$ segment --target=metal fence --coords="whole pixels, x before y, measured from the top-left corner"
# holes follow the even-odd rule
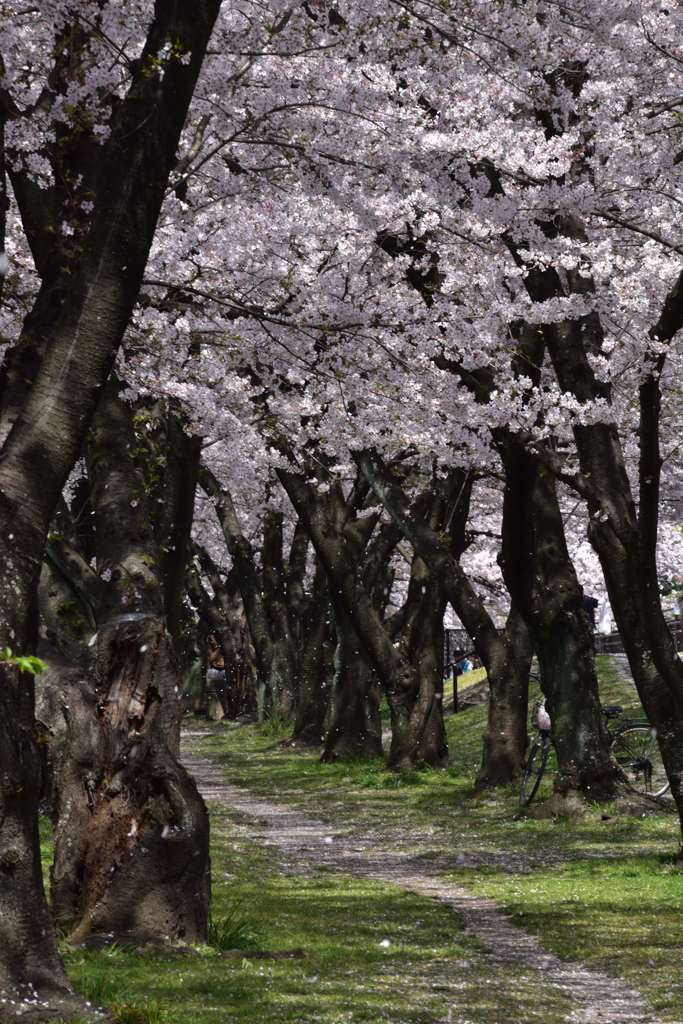
[[[451,665],[465,655],[471,656],[474,654],[472,641],[464,629],[446,628],[444,632],[444,647],[443,656],[444,676],[448,673]],[[623,644],[618,631],[606,635],[594,632],[596,654],[624,654]],[[678,651],[683,650],[683,626],[679,620],[667,620],[667,622]]]
[[[444,675],[447,673],[451,665],[465,655],[473,653],[473,644],[467,632],[463,629],[458,629],[448,628],[444,630],[444,650],[443,657]]]

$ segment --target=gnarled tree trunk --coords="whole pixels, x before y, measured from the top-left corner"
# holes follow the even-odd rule
[[[175,656],[165,620],[163,579],[143,475],[132,454],[136,449],[131,409],[118,398],[118,383],[113,380],[107,387],[94,422],[87,454],[92,501],[95,512],[97,562],[103,585],[98,611],[95,676],[76,670],[60,671],[57,665],[40,686],[61,685],[61,699],[47,693],[43,702],[51,749],[56,856],[52,871],[52,901],[56,920],[76,942],[92,931],[201,939],[206,933],[208,907],[208,816],[193,781],[178,762],[181,707]]]

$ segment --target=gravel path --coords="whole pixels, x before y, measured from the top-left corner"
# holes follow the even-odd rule
[[[202,733],[186,733],[183,742],[183,761],[193,775],[206,801],[239,814],[252,840],[281,849],[293,867],[302,869],[323,867],[343,873],[391,883],[443,902],[454,908],[464,920],[466,931],[480,942],[491,957],[493,979],[496,963],[518,965],[521,971],[532,969],[542,973],[545,984],[556,986],[574,1006],[566,1024],[661,1024],[654,1012],[639,993],[618,979],[593,970],[579,963],[562,961],[544,949],[538,940],[513,924],[492,900],[475,895],[458,885],[445,881],[416,855],[414,844],[411,853],[395,852],[380,841],[376,832],[370,837],[360,834],[351,837],[336,835],[328,824],[305,815],[296,809],[266,800],[226,782],[222,768],[209,759],[192,752],[192,737]]]

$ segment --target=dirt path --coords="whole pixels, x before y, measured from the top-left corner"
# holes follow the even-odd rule
[[[477,896],[457,885],[443,880],[412,852],[403,854],[385,846],[376,836],[356,835],[352,837],[336,835],[330,825],[305,815],[293,808],[265,800],[225,781],[223,769],[209,759],[192,752],[192,737],[202,733],[187,733],[183,742],[183,761],[195,778],[206,801],[238,813],[252,840],[281,849],[293,866],[325,868],[380,881],[384,881],[441,901],[453,907],[464,920],[466,931],[481,943],[492,959],[491,977],[495,978],[495,963],[518,965],[521,970],[538,970],[547,984],[557,987],[574,1006],[566,1024],[659,1024],[659,1020],[640,994],[620,980],[574,962],[564,962],[544,949],[538,940],[512,924],[492,900]]]

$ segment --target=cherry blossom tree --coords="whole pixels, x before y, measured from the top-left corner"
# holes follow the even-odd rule
[[[3,60],[2,112],[6,166],[23,229],[40,282],[21,329],[5,353],[0,388],[0,528],[3,568],[0,607],[2,646],[22,655],[36,648],[36,590],[45,538],[64,483],[78,456],[90,420],[135,303],[182,129],[219,7],[208,0],[188,11],[183,4],[86,5],[67,2],[37,7],[18,2],[2,14]],[[0,980],[6,994],[34,992],[44,1001],[69,1001],[69,985],[59,960],[43,894],[37,828],[39,785],[32,678],[6,664],[0,666],[2,713],[2,825],[0,839],[2,922],[0,926]]]

